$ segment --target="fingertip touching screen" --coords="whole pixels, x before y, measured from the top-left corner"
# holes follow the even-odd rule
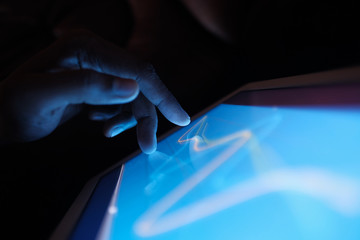
[[[94,239],[142,239],[157,240],[180,239],[235,239],[315,239],[360,239],[360,99],[358,95],[359,85],[328,87],[297,88],[241,92],[197,118],[189,125],[171,134],[158,143],[158,150],[150,155],[140,154],[124,164],[121,173],[117,173],[119,180],[114,186],[102,221]]]

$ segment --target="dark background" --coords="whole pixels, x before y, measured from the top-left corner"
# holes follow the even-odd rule
[[[355,1],[285,1],[273,0],[241,1],[231,0],[225,1],[226,7],[219,9],[220,15],[227,16],[225,23],[232,37],[232,41],[226,41],[205,28],[179,0],[152,0],[146,1],[130,0],[84,1],[10,0],[0,2],[0,80],[4,79],[21,64],[37,52],[50,44],[67,29],[86,28],[126,49],[153,64],[161,78],[191,116],[248,82],[331,69],[358,64],[360,58],[359,9]],[[102,133],[102,123],[88,121],[86,110],[60,127],[51,135],[39,141],[1,146],[1,193],[0,197],[2,224],[2,233],[10,232],[9,239],[24,237],[40,239],[48,238],[86,182],[90,178],[138,149],[134,128],[112,139],[105,138]],[[162,134],[173,126],[160,117],[158,134]]]

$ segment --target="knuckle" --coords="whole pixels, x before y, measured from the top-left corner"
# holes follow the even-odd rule
[[[154,65],[150,63],[146,63],[144,67],[144,73],[149,77],[157,77],[156,69],[155,69]]]
[[[137,82],[142,81],[148,79],[153,79],[158,77],[154,65],[148,62],[144,62],[146,63],[141,63],[139,69],[137,80]]]
[[[148,62],[145,62],[143,68],[144,66],[144,70],[148,72],[155,72],[155,68],[154,65]]]

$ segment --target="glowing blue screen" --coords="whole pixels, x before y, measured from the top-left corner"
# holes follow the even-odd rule
[[[348,239],[360,239],[360,108],[312,107],[285,107],[249,106],[221,104],[187,126],[170,135],[158,144],[158,150],[152,155],[141,154],[125,164],[121,184],[115,189],[111,203],[98,235],[99,239],[146,239],[150,240],[199,239],[235,239],[293,239]]]

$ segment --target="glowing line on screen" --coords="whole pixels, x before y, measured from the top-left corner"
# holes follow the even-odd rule
[[[251,136],[251,130],[246,130],[240,131],[233,134],[229,135],[216,139],[208,139],[205,135],[206,129],[208,125],[206,121],[208,118],[208,116],[204,116],[203,118],[188,130],[178,139],[178,143],[183,144],[190,143],[191,147],[189,148],[197,152],[204,151],[224,144],[235,140],[245,138],[247,142]],[[145,188],[145,193],[149,194],[155,186],[164,175],[164,169],[167,168],[167,173],[181,169],[186,164],[182,161],[179,161],[177,166],[174,166],[169,168],[167,167],[168,163],[174,160],[177,160],[176,156],[185,149],[180,147],[177,151],[169,156],[164,153],[156,152],[152,155],[149,156],[149,160],[154,156],[158,157],[160,155],[165,159],[162,159],[163,163],[159,166],[157,168],[150,176],[151,180]],[[187,136],[192,135],[192,138]],[[192,132],[196,129],[195,133]]]
[[[178,143],[190,142],[190,146],[196,151],[203,151],[212,147],[233,141],[229,148],[228,148],[162,198],[143,214],[134,224],[134,230],[137,235],[144,237],[149,237],[170,231],[233,206],[267,194],[272,192],[285,191],[292,191],[305,194],[314,198],[321,200],[334,210],[346,215],[357,214],[360,212],[360,185],[357,181],[319,169],[313,168],[308,168],[292,169],[286,168],[275,170],[270,170],[249,180],[244,181],[221,192],[214,194],[199,201],[179,209],[173,212],[166,214],[169,209],[205,179],[220,166],[229,159],[252,138],[254,138],[253,133],[249,130],[242,130],[237,132],[213,141],[209,141],[204,136],[198,136],[201,130],[206,128],[206,116],[179,138]],[[199,124],[200,126],[195,136],[188,138],[188,136]],[[207,145],[200,145],[206,141]]]
[[[235,153],[244,144],[248,141],[249,137],[247,134],[247,137],[241,139],[235,142],[233,145],[212,161],[210,162],[197,172],[186,180],[167,195],[158,202],[143,215],[135,224],[135,231],[138,235],[143,236],[150,236],[165,232],[172,229],[157,229],[158,224],[157,226],[156,222],[164,212],[165,212],[185,195],[189,192],[214,171]]]
[[[270,172],[238,184],[222,192],[212,195],[169,214],[163,214],[172,206],[171,202],[179,192],[178,188],[173,192],[166,196],[139,219],[135,226],[135,231],[139,236],[148,237],[163,233],[175,229],[226,209],[233,206],[273,192],[284,191],[292,191],[308,195],[322,201],[334,210],[345,215],[354,215],[360,213],[360,197],[359,184],[352,180],[318,169],[313,168],[287,169],[284,168]]]
[[[252,135],[250,130],[243,130],[214,140],[210,140],[205,136],[205,132],[208,125],[206,121],[208,117],[206,116],[205,116],[197,123],[187,131],[178,139],[178,143],[182,143],[191,142],[193,143],[193,150],[198,151],[203,151],[207,150],[216,146],[218,146],[236,139],[240,139],[244,138],[248,140],[251,136]],[[200,125],[196,133],[193,137],[189,138],[185,138],[199,125]]]

